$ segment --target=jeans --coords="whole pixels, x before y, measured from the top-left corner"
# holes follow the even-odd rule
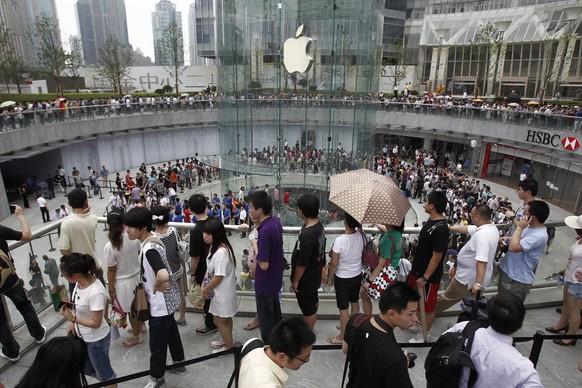
[[[44,333],[44,330],[30,301],[26,296],[21,279],[17,286],[3,294],[10,299],[23,317],[31,336],[36,339],[41,339]],[[0,342],[2,345],[2,351],[7,357],[18,357],[20,347],[13,336],[7,324],[4,306],[0,302]]]
[[[105,337],[94,342],[86,342],[88,353],[88,358],[84,367],[84,374],[93,377],[100,381],[107,381],[116,378],[116,375],[111,366],[109,355],[110,341],[111,343],[110,332]]]
[[[185,357],[181,340],[177,325],[173,315],[158,317],[150,317],[149,329],[150,339],[149,343],[150,349],[150,375],[154,378],[158,379],[164,376],[165,372],[167,352],[168,346],[173,362],[183,361]]]
[[[259,325],[262,339],[265,344],[270,344],[270,336],[271,332],[278,322],[282,321],[282,316],[278,292],[271,294],[255,292],[257,312],[259,319]]]

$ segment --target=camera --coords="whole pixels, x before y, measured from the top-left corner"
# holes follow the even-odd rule
[[[410,369],[415,367],[415,361],[417,358],[417,354],[415,353],[409,353],[407,354],[408,360],[408,368]]]

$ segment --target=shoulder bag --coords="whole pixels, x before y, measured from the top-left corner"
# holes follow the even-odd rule
[[[374,249],[373,239],[368,239],[364,232],[360,231],[361,236],[363,240],[362,261],[363,264],[373,269],[378,265],[379,261],[378,255]]]
[[[389,258],[386,258],[386,262],[382,270],[369,286],[367,292],[371,299],[375,300],[379,300],[381,296],[388,286],[391,283],[397,279],[398,273],[394,267],[390,263],[390,259],[394,252],[395,246],[395,240],[391,235],[387,234],[384,236],[386,236],[392,240],[392,246]]]

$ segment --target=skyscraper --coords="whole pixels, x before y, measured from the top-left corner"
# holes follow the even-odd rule
[[[216,46],[215,31],[216,27],[215,18],[215,7],[214,0],[196,0],[190,6],[188,23],[190,48],[190,65],[212,65],[216,63]]]
[[[131,48],[129,41],[126,14],[125,4],[124,0],[77,0],[76,7],[77,21],[79,28],[82,42],[84,58],[87,65],[97,65],[99,58],[99,49],[105,47],[105,42],[109,36],[113,36],[124,46]]]
[[[58,19],[54,0],[13,0],[9,1],[0,1],[0,22],[12,36],[17,55],[25,62],[33,67],[36,63],[35,46],[30,38],[34,29],[34,22],[37,17],[44,13],[51,18],[58,24]]]
[[[155,64],[161,66],[166,65],[170,65],[169,61],[163,57],[162,48],[162,42],[163,34],[167,27],[173,23],[175,23],[181,31],[182,29],[182,23],[181,12],[177,12],[174,4],[168,0],[161,0],[155,5],[155,10],[152,14],[152,20],[153,40],[154,46]]]

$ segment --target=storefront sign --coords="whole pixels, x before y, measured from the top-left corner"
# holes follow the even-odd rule
[[[563,138],[561,134],[553,134],[541,131],[532,130],[528,130],[527,135],[525,141],[531,143],[543,145],[547,146],[558,147],[561,145],[565,150],[576,151],[581,145],[580,141],[575,137],[571,136],[567,136]]]

